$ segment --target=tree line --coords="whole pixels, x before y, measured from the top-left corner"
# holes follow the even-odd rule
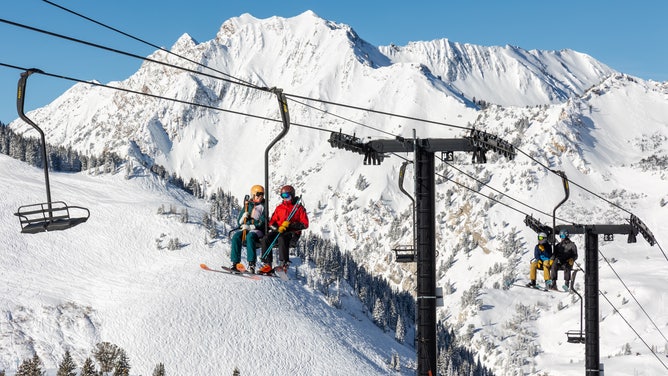
[[[109,342],[101,342],[96,345],[92,352],[92,356],[87,357],[81,367],[77,366],[68,349],[65,353],[62,360],[59,364],[56,375],[57,376],[128,376],[131,369],[128,356],[124,350],[118,346]],[[46,373],[43,370],[43,363],[38,355],[34,354],[32,358],[26,359],[20,364],[15,376],[42,376]],[[159,363],[155,366],[152,376],[165,376],[165,369],[164,364]],[[5,370],[0,370],[0,376],[5,376]]]
[[[415,330],[416,304],[414,297],[408,292],[395,289],[384,278],[372,275],[365,267],[358,264],[349,252],[342,252],[337,245],[317,235],[309,233],[304,236],[296,250],[296,255],[307,262],[311,262],[315,265],[320,283],[314,286],[326,295],[330,295],[330,286],[342,280],[346,281],[366,308],[367,314],[377,326],[385,331],[394,331],[396,341],[403,343],[405,335],[408,329]],[[483,365],[474,353],[458,342],[455,332],[444,322],[440,320],[437,324],[438,352],[438,366],[439,374],[445,376],[465,375],[478,376],[490,376],[494,373]]]

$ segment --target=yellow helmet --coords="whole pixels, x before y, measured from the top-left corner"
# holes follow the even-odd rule
[[[263,186],[259,185],[253,185],[251,189],[251,198],[259,197],[263,197],[265,192]]]

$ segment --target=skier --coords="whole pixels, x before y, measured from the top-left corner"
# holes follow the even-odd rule
[[[550,272],[553,283],[550,289],[557,290],[556,286],[558,277],[558,270],[563,266],[565,283],[563,287],[566,291],[570,288],[570,281],[573,264],[578,257],[576,244],[571,241],[567,230],[561,230],[559,234],[561,241],[555,245],[553,257],[554,261],[551,267]]]
[[[552,264],[552,246],[547,241],[547,235],[542,232],[538,234],[538,243],[534,249],[534,257],[532,260],[530,270],[530,282],[525,286],[530,287],[536,287],[536,273],[539,268],[543,269],[543,273],[546,286],[549,287],[553,284],[550,278],[550,267]]]
[[[266,219],[264,203],[264,188],[260,185],[254,185],[251,189],[250,199],[246,201],[244,211],[239,213],[238,222],[242,231],[235,232],[231,240],[231,259],[232,265],[230,269],[234,271],[241,271],[239,265],[241,258],[241,254],[242,242],[246,243],[248,266],[249,264],[249,272],[255,273],[256,261],[255,243],[264,236],[263,231]]]
[[[280,195],[283,201],[276,207],[269,222],[270,229],[268,234],[262,240],[262,252],[263,258],[260,260],[265,264],[257,271],[268,274],[272,272],[273,255],[271,249],[267,250],[277,236],[276,242],[279,248],[279,265],[285,272],[290,264],[289,257],[289,248],[291,241],[296,240],[301,234],[301,230],[308,228],[309,222],[306,211],[303,206],[299,203],[300,199],[295,196],[295,189],[289,185],[284,185],[280,191]],[[293,218],[288,219],[293,210],[294,210]]]

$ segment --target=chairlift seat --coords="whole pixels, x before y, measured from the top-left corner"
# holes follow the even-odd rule
[[[585,334],[580,330],[568,330],[570,331],[566,332],[567,336],[567,342],[572,343],[585,343]]]
[[[21,232],[31,234],[48,231],[52,231],[65,230],[87,221],[90,215],[89,210],[83,207],[77,206],[68,206],[64,201],[56,201],[49,203],[43,203],[20,206],[15,214],[19,218],[22,229]],[[85,216],[79,217],[70,217],[70,209],[75,209],[81,212],[85,212]]]
[[[395,261],[401,263],[415,262],[416,260],[415,254],[415,250],[412,246],[406,245],[399,245],[392,250],[395,252]]]

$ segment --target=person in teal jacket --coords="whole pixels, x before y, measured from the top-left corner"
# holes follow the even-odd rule
[[[264,234],[263,231],[265,225],[266,217],[264,202],[264,188],[260,185],[254,185],[251,189],[251,194],[249,200],[245,202],[244,210],[239,213],[238,222],[240,226],[238,231],[232,236],[231,243],[231,260],[232,264],[231,269],[234,271],[241,271],[243,266],[240,265],[242,244],[245,242],[247,251],[248,268],[251,273],[255,273],[256,261],[257,258],[255,245]]]

